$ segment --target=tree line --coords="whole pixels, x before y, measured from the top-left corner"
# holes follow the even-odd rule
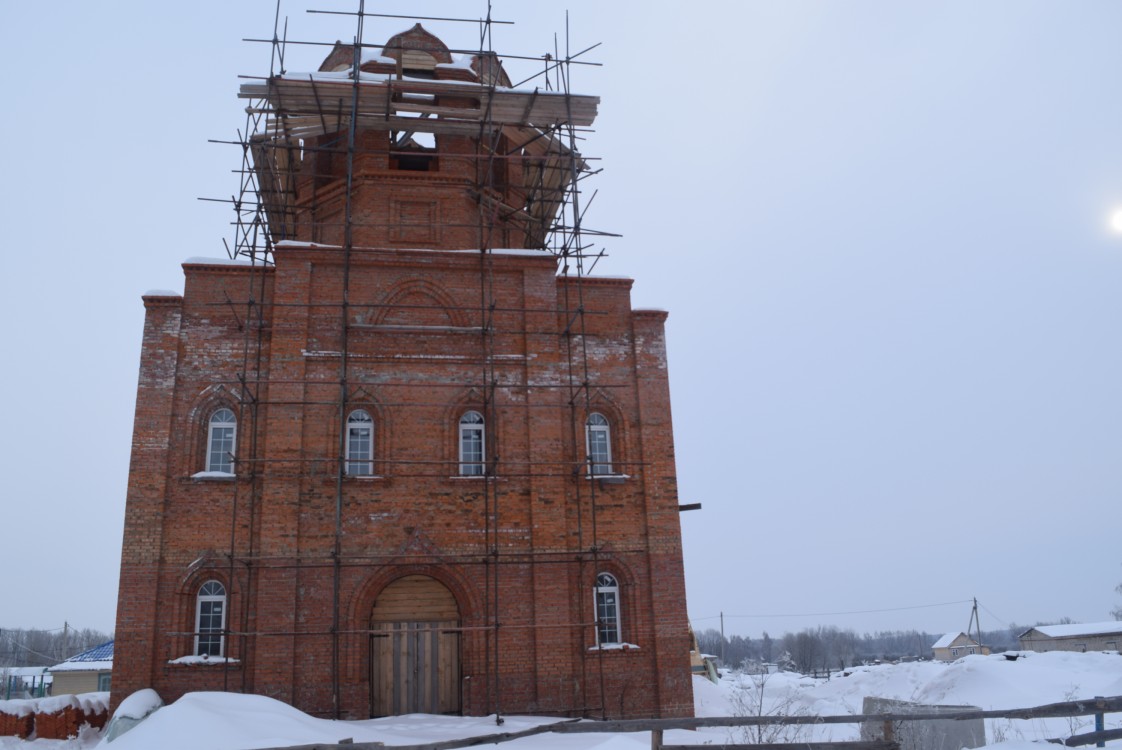
[[[778,664],[780,668],[807,674],[842,669],[861,664],[927,658],[932,656],[932,646],[942,635],[915,630],[897,631],[881,631],[859,635],[852,630],[828,626],[820,626],[772,638],[765,630],[759,639],[735,635],[724,637],[718,630],[710,628],[697,633],[698,644],[702,653],[719,656],[724,667],[750,669],[767,664]],[[1008,628],[981,632],[981,642],[995,652],[1018,648],[1017,636],[1029,628],[1012,624]]]
[[[111,640],[113,636],[95,629],[66,627],[50,630],[41,629],[0,628],[0,668],[11,667],[26,667],[53,666],[79,653]]]

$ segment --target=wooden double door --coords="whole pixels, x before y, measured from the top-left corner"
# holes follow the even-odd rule
[[[460,654],[459,611],[454,597],[445,586],[431,577],[415,575],[398,579],[385,588],[375,602],[371,616],[371,716],[383,716],[416,713],[457,714],[461,711],[460,683]]]

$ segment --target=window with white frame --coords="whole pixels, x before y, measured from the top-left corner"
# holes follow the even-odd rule
[[[485,426],[483,416],[477,411],[468,411],[462,415],[459,421],[459,472],[461,476],[484,476],[485,461],[484,444],[485,435],[484,430]]]
[[[211,415],[208,426],[206,471],[211,472],[234,473],[234,455],[236,435],[236,418],[232,410],[225,408],[220,408]]]
[[[362,409],[358,409],[349,413],[347,421],[346,446],[346,474],[352,476],[368,476],[373,474],[373,419],[367,411]]]
[[[609,421],[601,413],[591,413],[587,421],[586,428],[586,437],[589,471],[590,475],[609,475],[613,473],[612,468],[611,441]]]
[[[619,588],[617,579],[611,573],[601,572],[597,577],[594,593],[597,627],[597,645],[604,645],[621,643],[621,635]]]
[[[224,652],[224,634],[226,614],[226,590],[220,581],[210,580],[201,585],[197,598],[194,654],[200,656],[222,656]]]

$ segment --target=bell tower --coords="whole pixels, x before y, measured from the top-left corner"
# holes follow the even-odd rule
[[[564,140],[564,128],[591,126],[598,106],[598,97],[514,90],[499,58],[489,51],[466,55],[455,61],[447,46],[418,24],[357,59],[354,46],[338,43],[315,73],[302,76],[275,76],[266,82],[242,85],[241,97],[263,100],[271,114],[266,131],[252,139],[253,159],[273,239],[343,245],[349,217],[352,244],[361,246],[445,249],[514,248],[543,249],[574,176],[584,168]]]

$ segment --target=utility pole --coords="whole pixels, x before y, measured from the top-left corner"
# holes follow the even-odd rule
[[[977,598],[974,596],[971,618],[967,630],[968,637],[970,633],[970,626],[973,625],[975,629],[976,640],[980,652],[983,647],[981,637],[980,622],[978,612],[978,605]]]
[[[64,620],[64,629],[63,652],[62,660],[68,659],[70,655],[69,650],[69,629],[68,622]]]
[[[725,640],[724,623],[723,610],[720,613],[721,646],[720,656],[721,662],[721,666],[725,668]]]

